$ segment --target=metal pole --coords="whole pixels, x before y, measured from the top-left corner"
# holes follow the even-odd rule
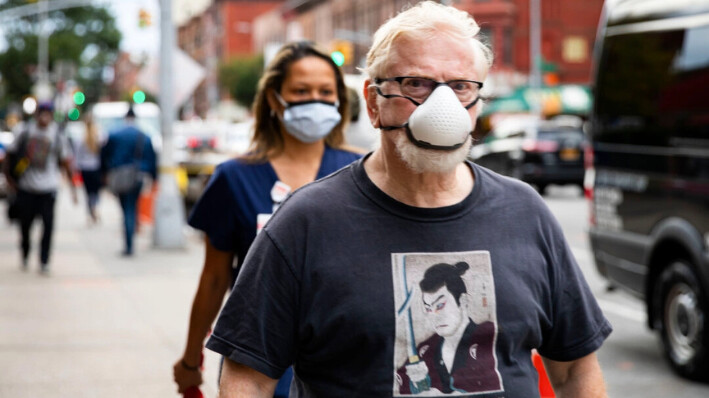
[[[160,155],[159,188],[155,204],[154,245],[159,248],[166,248],[171,249],[184,247],[184,205],[178,189],[175,172],[176,170],[173,158],[173,138],[172,130],[176,114],[173,93],[173,57],[175,45],[175,29],[172,22],[172,0],[161,0],[160,27],[160,87],[159,102],[161,110],[161,128],[163,140],[162,150]]]
[[[535,91],[534,99],[532,102],[532,110],[535,114],[539,114],[541,110],[541,105],[539,102],[539,96],[537,91],[541,88],[541,4],[541,0],[530,0],[530,70],[529,85],[531,89]]]
[[[49,68],[48,53],[48,37],[49,33],[47,30],[46,21],[48,13],[47,0],[40,0],[38,4],[39,15],[38,32],[38,61],[37,80],[35,88],[35,94],[38,100],[43,101],[52,99],[53,91],[50,85],[48,73]]]

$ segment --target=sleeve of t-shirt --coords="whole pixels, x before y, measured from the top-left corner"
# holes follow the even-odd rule
[[[235,234],[238,233],[235,214],[237,208],[232,201],[235,196],[222,166],[218,166],[212,176],[201,196],[195,205],[188,219],[189,225],[204,232],[213,246],[217,249],[223,251],[234,251]]]
[[[612,331],[612,327],[603,314],[558,226],[557,220],[552,220],[553,230],[553,237],[552,258],[554,262],[552,277],[552,300],[553,306],[551,327],[545,334],[542,344],[538,351],[543,356],[558,361],[568,361],[581,358],[597,350]]]
[[[294,361],[297,324],[298,281],[292,268],[285,259],[280,248],[276,246],[269,235],[267,230],[263,230],[257,237],[247,255],[233,290],[221,312],[214,330],[206,345],[210,349],[266,375],[277,380]]]

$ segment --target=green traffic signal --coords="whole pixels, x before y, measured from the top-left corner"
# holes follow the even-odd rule
[[[134,103],[139,104],[143,103],[146,99],[146,95],[143,91],[139,90],[136,90],[133,94],[133,99]]]
[[[80,111],[76,108],[73,108],[69,110],[67,115],[70,120],[75,121],[79,119],[80,115]]]
[[[86,98],[84,93],[80,91],[76,91],[73,96],[73,100],[76,105],[81,105],[85,103]]]
[[[333,61],[337,66],[341,66],[343,65],[345,61],[345,57],[343,53],[339,51],[335,51],[331,53],[331,58]]]

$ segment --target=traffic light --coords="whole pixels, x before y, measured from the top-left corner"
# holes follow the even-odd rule
[[[79,119],[80,117],[80,111],[76,108],[71,108],[67,113],[68,118],[72,121],[75,121]]]
[[[146,93],[141,90],[135,90],[132,95],[133,102],[137,104],[140,104],[146,101]]]
[[[146,9],[142,8],[140,9],[139,10],[139,27],[144,28],[152,25],[151,15]]]
[[[345,58],[344,54],[342,52],[338,51],[334,51],[331,53],[331,57],[333,61],[337,66],[341,66],[344,64]]]
[[[77,90],[73,95],[73,102],[77,105],[83,105],[85,102],[86,98],[85,94],[81,91]]]
[[[349,65],[353,64],[354,50],[352,42],[345,40],[335,40],[333,44],[333,50],[331,56],[334,62],[340,66],[345,65]]]

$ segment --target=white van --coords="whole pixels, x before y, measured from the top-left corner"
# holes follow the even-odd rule
[[[133,104],[133,109],[136,115],[135,121],[138,128],[148,135],[156,152],[160,152],[162,145],[162,138],[160,126],[160,110],[159,105],[149,102],[138,104]],[[93,119],[105,135],[123,125],[125,116],[130,106],[129,102],[121,101],[117,102],[101,102],[94,104],[91,110]]]

